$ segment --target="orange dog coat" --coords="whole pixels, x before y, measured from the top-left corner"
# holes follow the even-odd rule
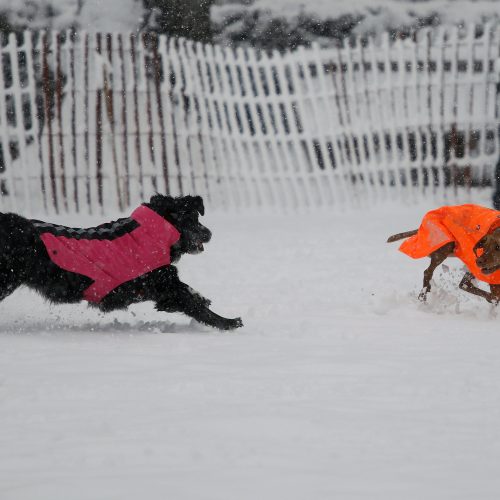
[[[399,250],[415,259],[427,256],[447,243],[455,241],[455,249],[454,254],[463,261],[473,275],[478,279],[490,284],[500,284],[500,270],[488,275],[482,274],[480,269],[476,264],[476,256],[472,250],[480,239],[500,226],[500,212],[495,210],[471,204],[457,206],[445,206],[426,213],[416,235],[412,236],[401,244]]]

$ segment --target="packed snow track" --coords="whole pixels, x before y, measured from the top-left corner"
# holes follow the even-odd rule
[[[434,289],[426,305],[416,299],[427,260],[413,261],[384,242],[390,234],[416,228],[427,206],[340,214],[276,215],[208,214],[203,220],[215,235],[202,255],[184,257],[179,264],[181,279],[213,300],[213,310],[228,317],[242,315],[245,327],[225,334],[196,324],[181,315],[160,314],[149,304],[140,304],[127,311],[103,315],[84,305],[50,306],[29,290],[19,290],[0,304],[0,500],[102,500],[173,499],[177,500],[412,499],[498,499],[500,488],[500,310],[457,289],[462,271],[458,262],[446,261],[447,269],[436,271]],[[74,217],[60,221],[78,227],[102,220]]]

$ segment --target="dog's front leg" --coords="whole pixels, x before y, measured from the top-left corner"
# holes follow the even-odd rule
[[[181,284],[186,287],[187,291],[193,298],[197,303],[198,301],[208,308],[211,304],[211,300],[203,296],[198,292],[189,286],[184,284]]]
[[[472,281],[474,277],[471,272],[467,272],[462,279],[459,285],[460,289],[472,294],[479,296],[485,299],[489,302],[494,304],[498,304],[499,300],[498,296],[491,293],[485,291],[475,286]]]
[[[156,309],[160,311],[173,312],[181,312],[193,318],[198,322],[223,330],[229,330],[241,327],[243,324],[241,318],[236,318],[230,319],[219,316],[208,308],[210,301],[202,296],[187,285],[179,281],[173,290],[169,291],[168,296],[162,298],[156,302]]]
[[[431,261],[428,268],[424,272],[423,286],[422,290],[419,295],[419,300],[425,302],[427,295],[431,289],[431,281],[434,272],[437,267],[449,256],[453,255],[455,244],[454,242],[450,242],[436,250],[430,254]]]

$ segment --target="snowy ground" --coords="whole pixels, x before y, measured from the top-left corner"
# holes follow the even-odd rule
[[[213,299],[214,310],[229,316],[242,315],[246,327],[233,333],[221,333],[189,323],[183,316],[158,314],[148,305],[138,306],[128,312],[103,316],[82,305],[50,307],[29,291],[18,291],[0,305],[0,494],[2,500],[252,499],[427,499],[499,499],[500,490],[500,342],[498,313],[488,305],[455,289],[460,277],[457,264],[436,275],[436,292],[426,307],[415,300],[426,261],[412,261],[384,242],[389,234],[416,227],[424,208],[398,208],[340,215],[260,216],[209,215],[204,219],[215,234],[204,255],[184,258],[179,267],[184,280]],[[79,219],[65,221],[79,226]]]

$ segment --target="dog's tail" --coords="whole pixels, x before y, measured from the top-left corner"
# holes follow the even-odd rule
[[[390,243],[403,239],[413,236],[417,234],[418,230],[412,230],[414,231],[410,231],[396,234],[391,236],[387,239],[387,243]]]

